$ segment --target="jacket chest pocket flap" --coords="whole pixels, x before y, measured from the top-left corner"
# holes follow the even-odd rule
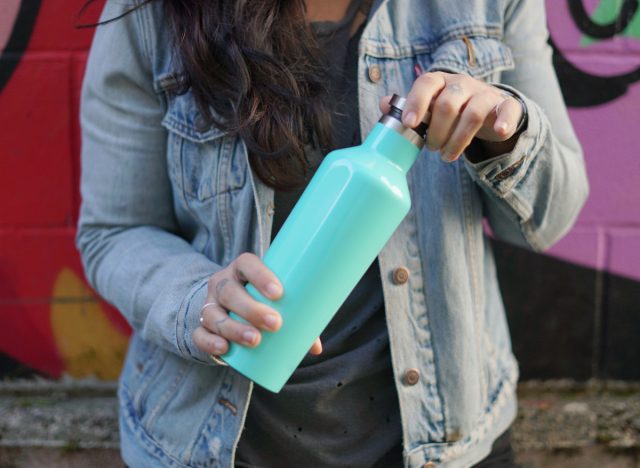
[[[169,98],[167,112],[161,124],[169,131],[167,148],[169,169],[172,180],[189,200],[205,201],[219,194],[242,188],[245,184],[248,169],[243,146],[239,139],[214,126],[208,125],[198,110],[191,92]]]
[[[484,36],[470,36],[463,35],[444,42],[429,54],[428,63],[424,64],[424,71],[441,71],[465,74],[487,81],[498,81],[500,71],[513,69],[515,65],[511,50],[505,43],[496,38]]]

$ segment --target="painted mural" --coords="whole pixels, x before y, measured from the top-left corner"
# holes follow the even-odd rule
[[[78,211],[79,142],[78,109],[79,92],[92,29],[78,29],[76,24],[96,22],[104,0],[95,1],[78,17],[85,0],[1,0],[0,9],[0,205],[0,375],[12,377],[35,373],[51,377],[115,379],[119,372],[131,330],[116,310],[96,296],[86,283],[73,241]],[[635,288],[640,277],[640,158],[637,154],[640,116],[640,3],[634,0],[546,0],[548,21],[556,71],[578,135],[583,144],[591,182],[591,196],[574,230],[545,256],[525,257],[497,244],[498,261],[506,271],[517,257],[541,277],[560,268],[566,270],[567,285],[577,278],[588,278],[586,287],[597,290],[601,296],[583,301],[578,289],[552,291],[556,294],[569,294],[567,301],[593,313],[593,305],[613,298],[614,278],[621,278]],[[504,287],[507,298],[524,296],[519,284],[509,284],[509,275],[505,275]],[[625,312],[630,319],[640,323],[637,307]],[[543,306],[530,312],[537,317],[548,312]],[[584,333],[589,336],[603,332],[586,327]],[[565,326],[576,330],[575,321]],[[596,352],[595,362],[604,359]]]
[[[77,120],[77,107],[81,78],[92,31],[73,28],[83,1],[3,0],[0,4],[0,150],[0,295],[0,373],[9,376],[34,372],[54,378],[68,376],[79,378],[94,376],[106,380],[117,379],[127,346],[130,329],[118,312],[95,295],[84,280],[81,265],[73,243],[79,198],[77,191],[79,135]],[[94,5],[81,17],[84,22],[96,22],[101,5]]]

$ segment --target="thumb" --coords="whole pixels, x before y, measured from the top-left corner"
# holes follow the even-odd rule
[[[314,355],[318,355],[322,353],[322,346],[320,338],[318,336],[314,342],[310,350],[310,354]]]
[[[512,97],[509,97],[497,105],[496,111],[497,117],[495,122],[493,128],[496,133],[501,139],[506,140],[510,138],[515,132],[518,123],[523,113],[522,106],[519,101]]]

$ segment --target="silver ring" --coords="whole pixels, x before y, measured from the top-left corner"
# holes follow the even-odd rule
[[[201,307],[200,312],[199,323],[202,324],[204,323],[204,319],[203,314],[204,309],[210,306],[215,305],[215,306],[220,305],[215,302],[208,302],[210,303],[206,303]]]
[[[219,305],[218,303],[214,302],[208,302],[210,303],[206,303],[200,308],[201,315],[205,308],[206,308],[210,306],[215,305],[215,306]]]

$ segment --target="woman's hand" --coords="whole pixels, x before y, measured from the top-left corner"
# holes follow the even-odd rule
[[[260,343],[261,337],[260,330],[276,331],[282,326],[282,318],[276,310],[255,300],[243,286],[249,281],[263,296],[275,301],[283,295],[283,289],[278,279],[256,255],[249,253],[242,253],[226,267],[210,277],[208,283],[208,295],[200,317],[201,325],[193,332],[193,341],[204,352],[211,355],[221,355],[228,352],[229,340],[245,346],[254,347]],[[313,354],[321,354],[322,348],[319,337],[314,343],[310,351]],[[252,325],[244,324],[231,318],[228,312],[230,309]]]
[[[509,151],[514,148],[516,137],[509,146],[504,144],[513,137],[523,112],[522,106],[517,99],[497,88],[467,75],[438,72],[429,72],[421,75],[416,79],[408,96],[402,118],[404,125],[413,128],[423,121],[428,124],[426,146],[433,151],[440,151],[443,160],[451,162],[457,159],[474,138],[481,139],[489,156]],[[389,105],[390,96],[385,96],[380,103],[380,108],[385,113],[390,110]]]

